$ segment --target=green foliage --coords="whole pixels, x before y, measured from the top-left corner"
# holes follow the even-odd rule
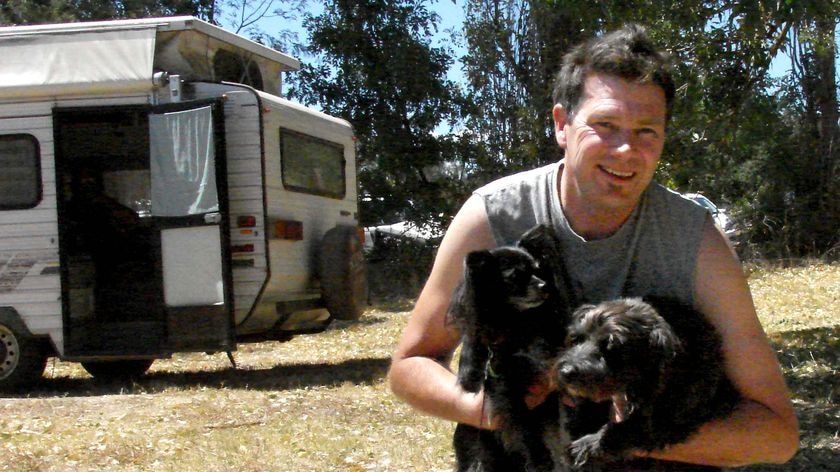
[[[211,0],[123,0],[119,1],[103,0],[10,0],[0,5],[0,24],[12,25],[104,20],[126,18],[138,18],[160,16],[191,15],[207,19],[211,18],[215,2]]]
[[[467,127],[482,146],[475,160],[476,174],[487,179],[556,159],[549,117],[551,78],[568,48],[581,40],[631,21],[648,25],[651,36],[671,53],[679,89],[658,179],[682,191],[701,191],[731,209],[743,233],[740,241],[744,255],[785,257],[838,252],[840,219],[838,164],[837,94],[834,32],[840,7],[837,2],[742,2],[733,0],[645,1],[605,1],[596,3],[572,0],[469,0],[464,32],[470,51],[464,60],[469,82],[467,91],[474,106],[468,110]],[[769,76],[770,62],[784,52],[793,59],[795,73],[792,80],[782,85]]]
[[[670,51],[679,88],[658,179],[680,191],[701,191],[730,210],[742,231],[738,247],[746,257],[840,256],[840,143],[836,39],[840,2],[828,1],[652,0],[464,0],[465,22],[459,36],[465,45],[463,89],[446,78],[453,61],[451,50],[431,44],[439,19],[429,8],[429,0],[329,0],[320,15],[309,15],[304,23],[312,38],[306,52],[316,59],[290,78],[292,96],[352,122],[358,135],[359,179],[363,224],[408,220],[437,228],[443,228],[472,189],[497,177],[557,160],[562,155],[554,141],[550,110],[553,77],[565,52],[579,41],[629,22],[647,25],[653,39]],[[179,14],[192,14],[213,21],[238,15],[241,32],[265,44],[295,44],[293,38],[272,36],[248,27],[252,12],[264,12],[286,18],[302,10],[303,0],[261,2],[254,0],[10,0],[0,4],[0,24],[38,23]],[[782,79],[769,76],[771,60],[781,57],[791,60],[791,73]],[[446,134],[447,124],[456,131]]]
[[[453,120],[458,88],[445,78],[452,61],[449,50],[431,45],[431,38],[439,18],[421,2],[373,0],[358,1],[337,0],[326,2],[322,15],[308,17],[304,22],[312,38],[307,50],[319,59],[305,67],[289,80],[294,84],[290,94],[309,104],[317,104],[328,113],[345,118],[353,124],[358,138],[359,183],[361,190],[362,219],[365,223],[392,222],[401,219],[441,225],[440,213],[450,213],[453,192],[458,192],[453,182],[435,180],[431,174],[453,150],[450,141],[435,134],[443,120]]]
[[[562,54],[558,54],[583,37],[581,26],[585,20],[577,12],[530,1],[470,0],[466,5],[464,32],[468,53],[463,59],[468,85],[468,95],[465,124],[467,136],[482,144],[481,152],[475,153],[473,178],[482,183],[498,176],[556,161],[560,155],[553,137],[551,118],[551,92],[554,73],[558,68]]]
[[[401,299],[413,299],[418,296],[432,267],[438,241],[419,241],[394,237],[384,237],[380,236],[367,256],[367,272],[371,303],[376,303]]]

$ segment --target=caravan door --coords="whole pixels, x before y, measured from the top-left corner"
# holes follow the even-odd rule
[[[163,294],[167,323],[167,345],[174,350],[232,350],[235,346],[229,256],[228,231],[222,108],[218,101],[197,103],[188,103],[155,107],[149,115],[151,191],[148,211],[160,229],[160,239]]]

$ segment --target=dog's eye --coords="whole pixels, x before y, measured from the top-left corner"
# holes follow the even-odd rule
[[[615,335],[610,335],[605,339],[601,341],[601,345],[600,347],[602,351],[606,352],[615,349],[622,344],[625,343],[625,338],[621,336]]]
[[[566,345],[571,346],[579,344],[585,342],[586,338],[585,336],[579,333],[574,333],[568,335],[566,339]]]

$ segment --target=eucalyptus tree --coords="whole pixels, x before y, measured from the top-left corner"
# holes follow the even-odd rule
[[[465,62],[471,108],[466,128],[477,147],[475,169],[486,178],[557,159],[549,118],[551,79],[570,44],[633,21],[648,26],[651,36],[671,54],[679,89],[658,178],[681,190],[702,191],[736,209],[747,236],[767,254],[823,253],[838,244],[838,177],[836,51],[835,34],[840,13],[837,0],[817,2],[714,0],[609,0],[594,2],[575,0],[468,0],[464,32],[469,49]],[[772,60],[787,56],[793,61],[792,74],[781,79],[770,74]]]
[[[407,0],[331,0],[325,2],[323,13],[308,16],[303,23],[311,36],[306,52],[316,59],[290,78],[294,84],[290,94],[308,104],[320,106],[327,113],[347,119],[354,127],[357,137],[362,220],[367,224],[393,221],[400,218],[422,223],[443,224],[458,199],[452,198],[450,181],[436,179],[436,170],[448,156],[451,140],[441,135],[441,126],[448,119],[455,119],[457,88],[446,76],[452,61],[450,52],[445,48],[431,45],[439,18],[422,2]]]
[[[545,3],[526,0],[468,0],[465,9],[464,35],[467,53],[462,59],[467,82],[467,114],[464,137],[476,143],[479,151],[474,153],[473,173],[477,180],[487,180],[499,175],[557,160],[559,156],[551,130],[551,91],[554,74],[564,53],[570,45],[584,37],[586,18],[578,15],[578,11],[554,7]]]
[[[158,16],[191,15],[206,19],[212,19],[215,0],[38,0],[9,0],[0,4],[0,24],[10,25],[23,24],[37,24],[59,22],[104,20],[126,18],[138,18]]]

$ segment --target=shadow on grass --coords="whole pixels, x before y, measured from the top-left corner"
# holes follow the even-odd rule
[[[230,368],[216,371],[178,372],[152,372],[132,382],[118,381],[107,382],[89,378],[64,378],[46,379],[24,394],[3,395],[7,398],[16,398],[79,397],[120,394],[140,394],[159,393],[176,388],[204,387],[226,389],[269,390],[290,390],[310,387],[337,386],[347,383],[358,385],[368,385],[379,381],[385,377],[390,362],[389,358],[364,358],[347,360],[333,364],[324,363],[280,365],[264,369],[236,369]]]
[[[788,385],[792,391],[794,398],[807,401],[826,402],[837,405],[840,400],[840,377],[836,374],[840,366],[840,326],[830,327],[780,333],[774,333],[770,337],[785,375]]]
[[[385,312],[395,313],[404,312],[408,312],[412,310],[416,301],[416,297],[398,296],[397,297],[393,297],[377,299],[372,302],[370,306],[371,308]]]
[[[758,465],[741,468],[733,469],[733,471],[746,472],[836,472],[838,468],[838,464],[840,460],[840,452],[828,449],[802,449],[792,460],[785,464],[777,465]]]
[[[840,462],[840,378],[837,373],[840,368],[840,326],[776,333],[769,336],[777,354],[792,395],[800,424],[800,450],[792,460],[782,465],[760,465],[737,469],[751,472],[836,471]]]
[[[361,326],[365,327],[369,326],[373,326],[385,323],[389,321],[386,317],[380,316],[370,313],[365,313],[362,317],[357,320],[336,320],[332,321],[325,331],[330,331],[346,329],[355,326]]]

